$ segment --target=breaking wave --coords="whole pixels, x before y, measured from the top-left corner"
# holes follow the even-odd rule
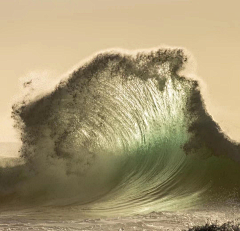
[[[88,212],[133,214],[155,211],[189,209],[221,202],[222,204],[230,198],[239,199],[240,179],[239,160],[240,145],[223,133],[218,125],[207,112],[202,98],[198,81],[181,75],[180,71],[184,69],[188,61],[187,52],[180,48],[160,48],[152,50],[138,51],[133,53],[121,51],[108,51],[99,53],[71,73],[66,79],[61,81],[53,91],[33,99],[26,98],[14,105],[12,115],[15,120],[15,125],[21,133],[22,142],[20,162],[0,167],[0,201],[10,203],[33,203],[58,206],[78,205],[78,208]]]

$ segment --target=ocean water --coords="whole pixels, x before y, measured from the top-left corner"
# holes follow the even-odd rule
[[[206,110],[198,81],[181,74],[188,62],[188,53],[181,48],[160,48],[149,50],[132,52],[116,51],[101,52],[83,63],[59,83],[52,91],[42,94],[27,95],[13,106],[12,116],[15,121],[15,126],[21,135],[21,146],[17,158],[1,158],[0,179],[0,230],[165,230],[170,229],[174,230],[187,229],[193,226],[215,221],[222,223],[229,220],[237,222],[239,211],[240,172],[239,165],[240,145],[227,136]],[[24,85],[31,88],[32,80]]]

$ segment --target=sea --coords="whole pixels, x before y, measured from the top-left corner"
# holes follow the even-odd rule
[[[0,143],[0,230],[114,230],[118,231],[129,230],[187,230],[199,225],[212,224],[220,225],[227,222],[238,223],[240,216],[240,167],[240,144],[229,137],[207,111],[200,82],[197,78],[189,76],[182,71],[189,65],[190,53],[182,48],[159,47],[153,49],[130,51],[115,49],[99,52],[83,62],[58,82],[52,89],[38,94],[34,89],[34,79],[24,83],[24,87],[30,90],[12,106],[12,117],[19,135],[19,143]]]

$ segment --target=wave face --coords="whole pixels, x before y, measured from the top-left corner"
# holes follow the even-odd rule
[[[0,197],[2,201],[28,203],[28,202],[45,203],[49,205],[77,205],[85,211],[104,213],[117,213],[128,214],[167,210],[174,210],[195,208],[231,198],[237,199],[240,186],[239,154],[240,146],[231,140],[223,133],[218,125],[206,111],[197,81],[180,75],[188,60],[186,52],[179,48],[171,49],[160,48],[152,50],[129,53],[114,51],[99,53],[76,70],[65,80],[61,81],[53,91],[34,100],[25,99],[13,106],[13,116],[21,133],[22,144],[21,155],[22,163],[11,166],[2,166],[0,178]]]

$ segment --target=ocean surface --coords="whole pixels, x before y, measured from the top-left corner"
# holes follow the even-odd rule
[[[229,221],[237,222],[239,217],[240,189],[240,144],[232,140],[225,134],[207,111],[198,81],[182,74],[189,60],[188,52],[180,48],[158,48],[133,52],[116,50],[101,52],[84,62],[56,85],[52,90],[42,94],[36,94],[32,87],[34,79],[23,84],[33,93],[27,94],[13,106],[12,116],[21,138],[21,144],[0,144],[0,230],[176,230],[187,229],[193,226],[213,222],[221,223]]]

